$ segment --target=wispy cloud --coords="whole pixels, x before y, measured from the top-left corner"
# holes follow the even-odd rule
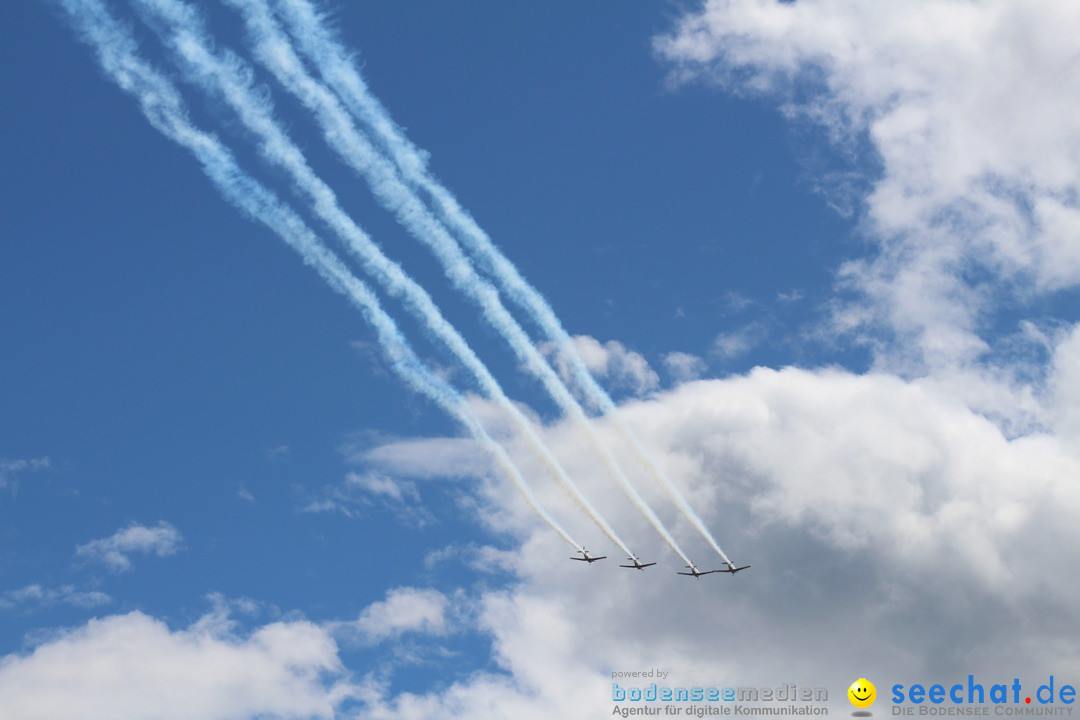
[[[49,457],[43,457],[32,459],[22,459],[8,460],[0,458],[0,490],[14,483],[13,477],[18,473],[25,471],[33,471],[50,467],[52,462]]]
[[[373,510],[390,513],[406,524],[422,527],[433,521],[434,517],[421,503],[420,493],[414,482],[402,479],[396,479],[388,475],[374,471],[349,472],[341,483],[326,486],[302,500],[301,511],[308,513],[339,513],[350,518],[360,517]]]
[[[76,556],[92,561],[102,563],[114,571],[123,572],[132,569],[132,563],[129,556],[133,554],[151,554],[161,557],[173,556],[179,549],[182,537],[179,531],[169,523],[162,521],[152,527],[134,524],[120,530],[108,537],[99,539],[80,545],[76,549]]]
[[[352,460],[375,466],[398,475],[416,478],[477,477],[491,472],[492,464],[477,444],[470,439],[458,438],[402,438],[386,440],[372,447],[363,442],[346,451]]]
[[[273,461],[285,461],[290,455],[291,449],[288,445],[282,444],[281,444],[267,448],[265,452],[267,459]]]
[[[699,356],[683,352],[671,352],[664,357],[664,364],[670,376],[678,383],[695,380],[701,377],[707,369],[707,363]]]
[[[46,607],[60,603],[86,609],[93,608],[112,603],[113,599],[106,593],[99,591],[91,591],[77,590],[73,585],[66,585],[55,588],[50,588],[37,584],[31,584],[15,590],[11,590],[0,594],[0,609],[14,609]]]
[[[641,396],[659,386],[659,378],[642,355],[627,348],[620,342],[613,340],[602,343],[591,336],[579,335],[572,338],[572,347],[585,366],[593,375],[606,380],[613,387]],[[539,350],[553,362],[561,377],[568,383],[573,379],[573,370],[570,359],[566,357],[557,343],[549,341],[539,345]]]
[[[489,545],[463,544],[456,543],[430,552],[424,557],[424,565],[426,570],[433,570],[447,563],[459,562],[478,573],[513,572],[516,555],[513,551],[500,549]]]

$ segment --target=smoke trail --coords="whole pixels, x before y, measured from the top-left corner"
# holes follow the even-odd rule
[[[502,288],[540,327],[568,362],[574,380],[594,407],[612,420],[613,425],[653,480],[726,563],[730,560],[679,491],[661,471],[616,411],[616,405],[589,372],[565,329],[544,297],[521,276],[517,269],[499,250],[484,231],[448,190],[427,170],[425,154],[414,146],[390,117],[389,113],[371,93],[347,51],[325,26],[309,0],[275,0],[276,6],[302,51],[314,65],[322,78],[356,117],[368,126],[399,168],[405,181],[428,194],[444,221],[479,261],[484,270],[496,278]]]
[[[447,382],[430,371],[412,349],[392,319],[382,309],[376,297],[365,284],[354,276],[289,207],[280,201],[274,193],[240,169],[231,153],[213,136],[198,129],[189,121],[185,105],[174,85],[139,57],[135,40],[110,14],[100,0],[58,0],[81,36],[97,53],[99,64],[115,83],[138,100],[143,113],[152,126],[166,137],[190,151],[200,163],[204,172],[226,200],[251,218],[262,223],[278,235],[335,290],[346,296],[362,313],[371,325],[393,369],[410,387],[426,396],[464,425],[480,445],[493,455],[496,463],[512,480],[532,510],[550,527],[577,550],[583,549],[540,505],[507,453],[491,438],[461,397]]]
[[[289,138],[274,118],[268,100],[251,86],[251,69],[232,53],[214,53],[202,17],[193,7],[177,0],[132,0],[150,15],[151,24],[158,25],[163,21],[170,26],[156,28],[178,57],[184,69],[204,91],[219,96],[232,108],[246,128],[256,136],[260,152],[267,161],[285,170],[301,193],[307,196],[317,214],[361,261],[366,271],[393,295],[401,298],[427,331],[448,348],[472,374],[484,392],[499,405],[560,485],[579,506],[618,547],[631,554],[628,548],[601,515],[583,495],[542,441],[527,418],[510,400],[486,367],[464,339],[442,315],[428,293],[410,278],[400,266],[387,258],[365,232],[342,210],[332,189],[311,169],[302,152]]]
[[[262,0],[224,0],[242,12],[258,58],[284,86],[312,111],[323,130],[325,139],[356,171],[364,176],[377,199],[418,239],[434,251],[453,285],[475,301],[488,321],[506,340],[522,364],[537,377],[556,403],[579,425],[589,443],[631,501],[673,550],[689,564],[690,560],[618,466],[610,451],[602,442],[578,403],[533,345],[528,336],[503,305],[495,288],[477,274],[472,264],[454,240],[417,197],[399,178],[396,169],[372,147],[366,138],[358,132],[348,114],[333,95],[308,74],[288,39]]]

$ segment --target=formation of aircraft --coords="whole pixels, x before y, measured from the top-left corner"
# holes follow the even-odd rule
[[[726,568],[702,571],[693,564],[687,565],[688,572],[677,572],[677,574],[698,578],[704,575],[716,573],[728,573],[733,575],[750,567],[750,565],[736,566],[729,561],[725,560]],[[619,567],[641,570],[657,564],[656,562],[644,563],[634,555],[628,558],[631,564],[620,564]],[[590,564],[599,560],[606,559],[607,556],[592,556],[583,548],[577,552],[583,557],[570,557],[573,560],[586,562]]]

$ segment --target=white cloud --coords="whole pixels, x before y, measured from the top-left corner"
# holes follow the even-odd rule
[[[1080,622],[1080,579],[1062,571],[1062,559],[1080,555],[1080,427],[1075,402],[1063,400],[1052,429],[1011,438],[985,417],[937,390],[932,379],[906,380],[880,373],[857,375],[844,370],[757,369],[744,376],[687,383],[619,410],[734,559],[754,567],[734,578],[710,576],[699,581],[674,576],[678,560],[596,468],[597,462],[566,425],[546,428],[546,439],[615,528],[641,557],[661,563],[643,573],[628,572],[607,561],[584,567],[566,560],[567,547],[529,514],[505,482],[489,486],[478,516],[498,528],[516,526],[520,543],[505,560],[520,578],[510,589],[478,588],[470,598],[448,598],[447,615],[460,603],[480,608],[475,621],[494,647],[494,667],[420,694],[396,693],[390,684],[368,678],[366,718],[580,717],[610,712],[610,672],[658,667],[670,672],[675,685],[769,685],[785,682],[827,687],[841,712],[855,657],[859,674],[874,678],[1000,676],[1042,683],[1046,675],[1080,674],[1080,646],[1068,630]],[[604,549],[600,536],[521,448],[513,449],[542,503],[593,549]],[[633,479],[695,561],[704,568],[718,560],[640,473]],[[1058,343],[1055,387],[1062,398],[1080,398],[1080,332]],[[621,459],[631,456],[601,421],[597,424]]]
[[[684,685],[826,685],[834,695],[834,712],[850,713],[842,692],[858,674],[878,678],[1020,677],[1026,682],[1080,674],[1080,646],[1072,630],[1080,623],[1080,579],[1062,569],[1080,549],[1080,330],[1047,332],[1024,319],[1011,339],[986,328],[993,311],[1080,283],[1080,129],[1073,106],[1079,93],[1080,5],[1066,0],[912,0],[877,4],[847,0],[709,0],[656,45],[680,81],[702,79],[778,99],[791,122],[817,124],[872,176],[862,184],[845,175],[844,193],[858,192],[859,226],[876,244],[873,254],[838,268],[837,287],[860,293],[858,303],[837,302],[835,327],[873,344],[878,359],[873,372],[759,368],[742,377],[692,382],[623,406],[619,411],[734,560],[754,566],[735,578],[685,579],[671,572],[679,562],[600,470],[597,459],[568,423],[542,428],[554,452],[628,545],[658,567],[636,574],[607,561],[586,567],[566,560],[566,545],[530,514],[507,482],[484,483],[477,518],[519,543],[500,560],[520,578],[512,588],[476,590],[477,622],[493,645],[495,667],[416,695],[369,678],[366,716],[384,718],[541,718],[610,714],[610,672],[661,667]],[[682,546],[704,568],[718,562],[601,418],[595,426]],[[539,464],[511,438],[508,442],[541,503],[576,537],[594,550],[606,546],[601,534],[557,488]],[[594,373],[610,379],[610,345],[580,337],[574,342]],[[718,338],[716,352],[730,357],[760,341],[746,328]],[[697,368],[691,357],[675,356],[668,368]],[[741,311],[749,301],[733,294],[727,312]]]
[[[480,621],[494,641],[494,660],[505,672],[477,671],[466,680],[426,694],[404,693],[392,695],[384,684],[371,682],[368,687],[366,711],[359,717],[409,720],[432,718],[455,718],[540,720],[544,718],[584,718],[610,715],[610,685],[598,676],[594,663],[597,648],[588,646],[595,634],[575,619],[560,602],[526,593],[490,592],[483,596]],[[577,616],[594,614],[584,608]]]
[[[56,588],[47,588],[37,584],[31,584],[15,590],[11,590],[0,594],[0,608],[7,609],[13,609],[29,607],[45,607],[61,603],[81,608],[88,609],[112,603],[113,599],[106,593],[99,591],[87,591],[77,590],[74,586],[66,585]]]
[[[477,573],[514,572],[517,556],[514,551],[500,549],[489,545],[461,544],[456,543],[430,552],[424,557],[424,565],[426,569],[431,570],[450,561],[459,561]]]
[[[372,644],[398,638],[404,634],[411,633],[439,636],[448,632],[446,612],[448,603],[447,597],[437,590],[420,588],[404,587],[390,590],[385,600],[374,603],[363,610],[354,622],[335,624],[334,629],[362,642]]]
[[[120,530],[109,537],[91,541],[76,548],[76,556],[103,563],[114,571],[121,572],[131,569],[132,565],[129,554],[152,554],[162,557],[174,555],[178,550],[183,537],[173,525],[161,520],[156,526],[150,527],[134,524]]]
[[[1080,326],[1079,325],[1061,339],[1053,352],[1053,369],[1049,383],[1049,392],[1051,403],[1052,424],[1060,433],[1064,440],[1080,454]]]
[[[291,453],[291,448],[287,445],[281,444],[268,448],[266,451],[266,459],[273,461],[282,461],[288,459]]]
[[[619,342],[614,340],[603,343],[589,336],[574,336],[572,339],[574,347],[591,373],[600,378],[606,379],[613,387],[628,390],[639,397],[659,386],[659,378],[642,355],[628,349]],[[565,381],[572,377],[566,358],[562,357],[555,343],[547,342],[540,346],[540,351],[550,358]]]
[[[369,494],[383,497],[400,502],[405,500],[418,501],[418,493],[414,483],[396,480],[388,476],[371,472],[360,474],[351,471],[346,478],[347,483]]]
[[[731,90],[777,96],[791,120],[819,124],[839,143],[870,143],[881,166],[865,198],[866,228],[880,246],[876,256],[846,264],[840,276],[872,301],[871,321],[884,323],[899,335],[900,345],[915,340],[915,351],[905,361],[932,367],[969,362],[988,350],[979,328],[986,311],[1080,282],[1080,126],[1075,121],[1075,98],[1080,92],[1080,75],[1074,62],[1080,49],[1080,6],[1070,0],[992,1],[916,0],[872,4],[850,0],[800,0],[796,2],[712,0],[680,20],[674,31],[655,40],[657,52],[673,65],[675,80],[705,79]]]
[[[414,482],[394,478],[375,471],[349,472],[341,483],[324,487],[307,500],[301,509],[305,512],[314,513],[334,512],[353,518],[361,516],[368,510],[375,507],[391,512],[403,521],[422,527],[432,520],[432,515],[422,506],[420,494]]]
[[[713,343],[712,350],[714,354],[726,360],[734,359],[748,353],[761,343],[768,335],[767,325],[762,321],[755,321],[747,324],[735,330],[718,334]]]
[[[707,369],[707,365],[703,359],[695,355],[682,352],[671,352],[664,357],[664,364],[670,376],[678,383],[699,379]]]
[[[32,471],[50,467],[52,461],[47,457],[40,457],[42,458],[8,460],[0,458],[0,490],[12,483],[12,479],[15,474],[27,470]]]
[[[284,719],[334,718],[336,708],[351,693],[334,642],[325,631],[306,621],[275,622],[242,637],[212,624],[176,630],[140,612],[94,620],[42,643],[26,655],[9,655],[0,660],[0,714],[21,720],[64,720],[76,716],[83,720],[229,720],[236,718],[272,717]]]
[[[351,461],[367,463],[379,467],[393,468],[395,474],[418,478],[427,478],[435,476],[452,477],[472,477],[486,472],[490,465],[490,461],[482,450],[469,438],[412,438],[386,441],[373,447],[365,446],[361,449],[353,449],[346,453]]]

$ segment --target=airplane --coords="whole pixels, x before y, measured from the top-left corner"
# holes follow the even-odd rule
[[[584,556],[580,558],[576,557],[572,557],[569,559],[591,563],[595,562],[601,559],[606,559],[607,556],[600,556],[596,557],[590,556],[586,550],[583,548],[577,552]]]
[[[742,570],[746,569],[750,567],[750,565],[741,566],[737,567],[729,561],[725,561],[728,569],[722,569],[717,572],[722,572],[729,573],[733,576],[738,572]]]
[[[643,563],[637,558],[632,556],[628,558],[633,564],[629,565],[620,565],[620,567],[642,570],[650,566],[656,565],[656,562],[647,563]]]
[[[704,575],[721,572],[728,572],[728,570],[723,570],[719,569],[715,570],[703,571],[698,570],[695,565],[691,564],[686,566],[691,572],[677,572],[677,574],[691,576],[697,578]]]

